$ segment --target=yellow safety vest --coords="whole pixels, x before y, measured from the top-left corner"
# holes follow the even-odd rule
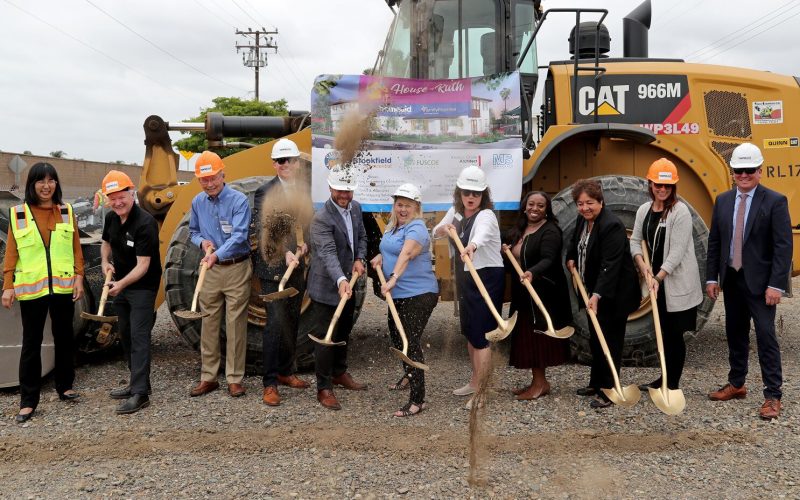
[[[14,288],[17,300],[32,300],[52,293],[61,294],[72,294],[75,280],[74,264],[73,241],[74,228],[72,222],[73,214],[71,205],[67,204],[60,206],[61,222],[57,223],[51,235],[49,249],[45,247],[30,209],[26,203],[10,208],[10,223],[19,255],[14,274]]]

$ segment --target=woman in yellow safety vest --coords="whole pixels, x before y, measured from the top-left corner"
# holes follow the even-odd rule
[[[2,306],[11,309],[15,297],[20,303],[23,333],[19,372],[21,403],[16,422],[23,423],[32,417],[40,399],[41,365],[41,349],[45,322],[49,311],[55,351],[54,381],[60,400],[73,401],[80,397],[73,389],[74,373],[74,338],[72,325],[74,302],[82,298],[84,265],[77,223],[69,204],[62,204],[62,192],[56,169],[49,163],[37,163],[30,168],[26,182],[24,203],[11,208],[9,214],[9,227],[4,264]]]

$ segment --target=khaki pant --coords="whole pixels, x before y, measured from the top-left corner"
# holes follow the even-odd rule
[[[204,283],[199,295],[199,301],[202,312],[209,314],[202,319],[201,342],[201,381],[216,381],[219,370],[221,357],[220,338],[220,326],[223,314],[226,320],[226,378],[228,383],[241,383],[244,375],[247,345],[247,310],[251,289],[252,268],[250,258],[239,263],[226,266],[215,265],[207,271]]]

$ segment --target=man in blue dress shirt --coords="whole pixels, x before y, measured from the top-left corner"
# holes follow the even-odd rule
[[[230,397],[240,397],[246,393],[241,383],[244,375],[247,344],[247,307],[250,295],[252,268],[250,257],[249,228],[251,213],[246,195],[227,186],[224,181],[224,164],[220,157],[214,153],[205,150],[195,163],[195,173],[203,190],[192,201],[189,229],[191,241],[205,253],[212,251],[201,260],[208,266],[204,283],[199,295],[199,303],[202,311],[207,314],[202,320],[201,341],[201,381],[191,392],[192,397],[201,396],[217,389],[221,355],[220,336],[221,318],[225,316],[226,348],[226,362],[225,371]]]

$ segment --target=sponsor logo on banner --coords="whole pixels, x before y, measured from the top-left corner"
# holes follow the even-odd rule
[[[798,147],[800,144],[800,138],[796,137],[787,137],[785,138],[777,138],[765,139],[763,143],[765,149],[772,149],[792,147]]]
[[[450,158],[457,162],[460,166],[464,167],[469,166],[482,166],[482,159],[481,155],[454,155]]]
[[[337,151],[331,151],[326,154],[324,158],[324,163],[325,167],[329,170],[336,166],[340,163],[340,153]]]
[[[783,123],[783,104],[781,100],[774,101],[753,101],[753,124],[778,124]]]
[[[500,153],[498,154],[493,154],[492,159],[492,164],[494,167],[509,168],[513,167],[513,156],[508,153]]]

